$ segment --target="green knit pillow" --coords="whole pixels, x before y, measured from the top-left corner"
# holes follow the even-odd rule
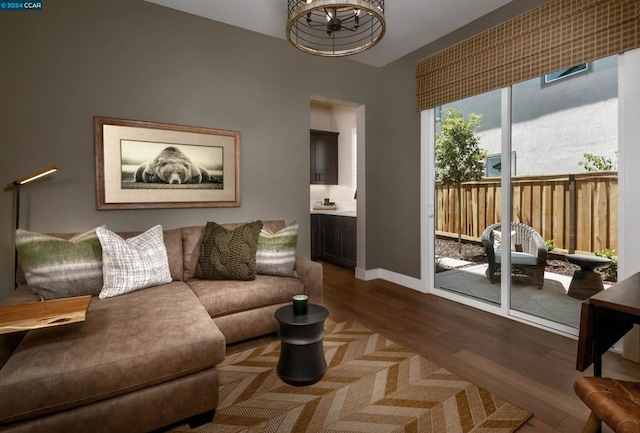
[[[200,253],[195,274],[196,278],[220,280],[254,280],[256,275],[256,254],[259,235],[263,224],[260,220],[237,227],[231,231],[213,222],[207,222],[204,235],[200,245]]]
[[[30,289],[44,300],[86,295],[98,295],[103,285],[102,262],[102,248],[96,233],[95,227],[68,240],[20,229],[16,230],[16,246],[19,258],[19,263]]]

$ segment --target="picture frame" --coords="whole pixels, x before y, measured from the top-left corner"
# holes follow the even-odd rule
[[[239,207],[241,203],[240,194],[240,133],[236,131],[94,116],[95,180],[97,210],[169,208]]]

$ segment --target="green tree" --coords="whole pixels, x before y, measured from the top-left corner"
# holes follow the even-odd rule
[[[435,151],[436,155],[436,178],[446,185],[455,185],[457,189],[457,209],[458,219],[457,223],[459,252],[461,252],[461,226],[462,222],[461,213],[461,186],[463,182],[478,180],[482,178],[485,172],[485,160],[487,151],[479,148],[480,137],[475,134],[475,130],[480,124],[482,116],[474,113],[469,114],[466,120],[462,111],[452,108],[443,111],[441,119],[441,132],[436,135]]]
[[[603,156],[586,153],[583,156],[585,160],[577,163],[582,167],[588,172],[601,171],[617,171],[617,152],[615,152],[615,157],[611,158]]]

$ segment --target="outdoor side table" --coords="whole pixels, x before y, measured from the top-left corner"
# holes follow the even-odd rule
[[[584,255],[574,254],[570,254],[566,256],[567,262],[580,266],[580,270],[575,270],[567,295],[582,300],[584,300],[599,292],[604,290],[602,278],[595,270],[599,268],[604,267],[610,264],[611,260],[604,257]]]
[[[281,341],[281,347],[279,361],[277,367],[278,376],[287,384],[299,386],[309,385],[319,381],[326,371],[326,361],[323,350],[324,322],[329,313],[325,307],[314,304],[308,304],[308,314],[300,315],[294,314],[292,305],[287,305],[280,308],[275,312],[275,317],[279,323],[278,337]]]

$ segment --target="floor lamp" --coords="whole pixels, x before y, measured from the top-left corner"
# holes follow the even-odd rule
[[[15,188],[15,194],[16,198],[15,207],[15,229],[19,229],[20,197],[20,192],[21,186],[28,183],[46,176],[55,172],[60,168],[57,164],[44,169],[21,178],[7,184],[6,189],[10,189]],[[18,265],[18,255],[17,248],[16,246],[14,260],[14,288],[17,288],[17,283],[16,276]]]

